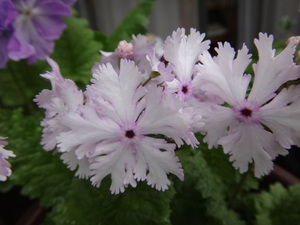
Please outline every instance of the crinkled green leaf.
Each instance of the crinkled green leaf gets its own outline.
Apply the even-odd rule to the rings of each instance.
[[[105,47],[104,45],[104,50],[107,51],[113,51],[121,40],[126,40],[128,41],[132,39],[132,35],[143,34],[145,34],[147,31],[144,25],[148,23],[148,17],[150,13],[155,2],[154,0],[142,0],[135,8],[128,13],[128,14],[114,31],[109,37],[108,39],[109,41]]]
[[[88,22],[84,19],[78,18],[75,16],[65,18],[65,22],[67,26],[62,35],[55,43],[55,50],[51,56],[58,64],[60,66],[61,72],[64,77],[69,78],[75,81],[75,82],[88,83],[91,77],[91,69],[94,63],[100,60],[100,55],[99,50],[103,47],[101,42],[99,38],[96,38],[96,33],[88,27]]]
[[[233,166],[229,159],[229,155],[224,153],[221,147],[213,149],[208,149],[207,143],[203,143],[203,137],[198,134],[198,138],[201,143],[198,148],[202,153],[205,160],[208,166],[217,177],[222,180],[223,185],[226,189],[227,192],[235,188],[240,181],[244,175],[239,173]],[[250,166],[249,172],[250,173],[246,175],[247,177],[244,182],[241,191],[257,190],[259,184],[258,179],[254,177]]]
[[[191,205],[203,204],[207,220],[204,224],[226,224],[230,225],[239,224],[246,224],[239,217],[237,213],[229,208],[227,200],[233,191],[228,183],[223,180],[222,175],[226,174],[234,177],[236,172],[229,166],[224,166],[223,169],[229,171],[222,171],[212,166],[219,164],[222,165],[227,165],[226,158],[224,157],[211,154],[210,157],[204,155],[212,153],[204,151],[218,151],[216,150],[209,150],[205,149],[205,144],[201,143],[201,149],[187,150],[180,150],[178,153],[184,168],[185,174],[185,182],[192,182],[191,191],[198,193],[198,198],[195,198],[194,201],[200,201],[193,204],[192,199],[189,201]],[[196,211],[202,209],[195,208],[192,210]],[[217,154],[224,154],[220,150]],[[176,196],[180,196],[179,191]],[[197,225],[197,222],[192,223]],[[181,214],[179,211],[177,214]]]
[[[28,116],[23,115],[21,110],[16,110],[12,111],[6,110],[0,110],[0,134],[8,137],[9,144],[6,148],[12,150],[17,157],[8,159],[12,165],[12,175],[9,180],[11,180],[14,184],[22,186],[22,193],[27,196],[39,199],[42,206],[50,207],[55,205],[61,200],[68,189],[73,178],[73,173],[68,170],[58,157],[58,155],[53,155],[53,153],[43,151],[40,144],[41,134],[41,128],[39,124],[42,117],[40,115]]]
[[[0,92],[0,104],[5,107],[13,107],[26,105],[28,109],[33,107],[32,102],[32,98],[37,94],[44,88],[48,87],[50,85],[45,80],[38,75],[45,73],[46,68],[48,68],[46,63],[43,61],[38,61],[36,64],[28,65],[26,61],[24,60],[18,62],[14,61],[10,61],[5,68],[0,69],[0,81],[1,85]]]
[[[295,224],[299,224],[300,218],[300,207],[298,207],[300,204],[300,185],[295,185],[288,188],[283,187],[281,184],[277,183],[270,187],[270,191],[266,191],[260,194],[256,199],[256,206],[257,212],[256,219],[257,225],[270,225]]]
[[[165,225],[170,224],[169,220],[170,208],[170,200],[175,192],[172,189],[162,192],[156,190],[150,187],[143,182],[139,182],[136,188],[128,187],[124,193],[116,195],[112,195],[109,190],[110,179],[105,179],[101,184],[101,188],[96,188],[91,185],[89,181],[74,179],[70,189],[67,194],[67,199],[59,205],[51,215],[55,223],[61,225],[73,224],[74,225],[96,225],[100,224],[123,225]]]
[[[198,170],[197,166],[193,165],[187,166],[184,163],[185,173],[185,179],[183,182],[179,181],[174,182],[176,193],[173,198],[171,204],[172,209],[171,220],[173,225],[185,225],[183,224],[196,225],[206,224],[213,225],[220,225],[219,221],[213,217],[207,214],[206,205],[207,207],[207,202],[201,193],[196,189],[196,185],[198,181],[197,176],[193,176],[196,174],[192,174],[190,170],[194,169]],[[179,154],[183,157],[186,157],[186,155]]]

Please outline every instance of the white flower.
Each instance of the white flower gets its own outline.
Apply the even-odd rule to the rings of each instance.
[[[0,181],[4,181],[8,178],[7,177],[11,175],[11,167],[10,163],[5,159],[8,159],[10,157],[15,157],[15,156],[12,151],[7,150],[3,148],[3,147],[7,145],[7,142],[2,140],[6,139],[2,137],[0,137]]]
[[[243,74],[250,61],[250,56],[248,50],[244,45],[235,58],[235,52],[228,43],[220,44],[216,50],[218,54],[216,57],[212,58],[208,52],[199,57],[202,64],[198,66],[199,71],[201,78],[201,88],[206,92],[221,98],[230,107],[215,105],[212,109],[211,113],[207,115],[208,119],[205,128],[208,133],[204,140],[211,146],[223,145],[224,152],[231,155],[230,160],[234,162],[233,165],[243,173],[248,170],[248,164],[254,162],[255,168],[255,176],[260,177],[270,172],[273,166],[272,160],[279,154],[283,155],[287,153],[286,149],[295,144],[300,144],[300,86],[292,86],[279,92],[281,85],[290,80],[298,79],[300,76],[300,68],[293,63],[293,54],[295,50],[295,46],[291,43],[279,54],[275,57],[275,50],[272,49],[273,37],[260,33],[259,38],[254,41],[259,53],[259,61],[253,65],[254,73],[254,82],[248,97],[247,92],[251,78],[251,76]]]
[[[195,85],[194,78],[196,75],[195,65],[198,60],[198,57],[201,53],[209,48],[210,41],[203,41],[205,34],[201,34],[194,29],[190,29],[190,34],[186,36],[184,28],[179,28],[173,32],[171,36],[167,37],[167,38],[164,44],[164,59],[168,62],[168,66],[171,66],[175,77],[172,81],[166,83],[168,90],[172,92],[177,94],[181,99],[185,101],[189,101],[193,97],[195,88],[198,84]]]
[[[43,131],[43,135],[42,144],[47,151],[54,149],[57,143],[56,140],[56,136],[61,132],[69,129],[61,124],[60,120],[61,116],[70,111],[73,111],[77,109],[78,105],[83,104],[83,95],[81,91],[79,91],[76,85],[73,81],[68,79],[64,79],[61,75],[58,65],[51,59],[47,57],[47,62],[51,67],[53,71],[42,75],[41,76],[51,81],[52,90],[43,90],[34,100],[40,108],[46,109],[46,114],[44,119],[41,124],[44,128]]]
[[[111,175],[112,183],[110,188],[112,193],[119,193],[124,191],[129,184],[134,187],[138,184],[135,182],[147,180],[147,183],[158,190],[166,190],[170,184],[167,174],[171,173],[176,175],[179,179],[183,180],[183,171],[174,151],[176,147],[182,145],[184,139],[187,143],[191,137],[189,129],[191,122],[185,112],[181,110],[183,103],[162,88],[155,85],[143,86],[143,79],[140,72],[133,61],[121,59],[119,70],[115,70],[110,63],[94,66],[92,83],[85,92],[86,103],[78,107],[77,111],[66,113],[61,121],[69,130],[60,134],[58,138],[60,152],[67,153],[75,154],[79,160],[86,158],[90,166],[93,185],[99,186],[104,176]],[[175,143],[167,142],[165,138],[174,140]]]

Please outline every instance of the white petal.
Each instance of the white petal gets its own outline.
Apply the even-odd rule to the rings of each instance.
[[[242,173],[246,172],[250,163],[254,162],[254,172],[256,177],[260,177],[267,174],[272,170],[273,166],[272,160],[279,154],[285,155],[287,152],[285,149],[279,145],[275,138],[273,134],[265,130],[259,125],[248,125],[241,122],[235,129],[230,131],[230,133],[219,140],[219,144],[223,145],[224,152],[230,154],[230,161],[233,161],[233,166],[237,169]]]
[[[132,186],[136,186],[136,182],[133,177],[133,170],[135,163],[135,159],[132,153],[132,148],[128,144],[124,144],[116,142],[110,146],[111,152],[107,154],[95,156],[94,160],[90,167],[93,176],[91,178],[92,184],[99,187],[103,178],[108,175],[111,174],[112,183],[110,189],[113,194],[123,193],[128,184],[131,184]]]
[[[60,152],[69,152],[74,150],[76,153],[78,158],[81,159],[85,157],[89,157],[95,150],[97,143],[104,141],[108,139],[112,141],[117,140],[120,136],[121,131],[118,125],[112,121],[104,119],[89,117],[85,119],[78,115],[69,113],[69,114],[64,116],[63,123],[68,126],[69,126],[70,130],[66,132],[62,132],[57,138],[58,146],[60,148]],[[87,116],[84,113],[83,116]]]
[[[134,62],[121,59],[120,64],[120,70],[119,74],[115,71],[111,64],[99,65],[98,69],[94,69],[93,80],[91,81],[95,84],[90,85],[86,94],[88,98],[92,99],[96,97],[100,97],[109,102],[118,114],[123,121],[133,120],[136,115],[135,112],[135,107],[136,103],[142,96],[144,88],[140,85],[143,80],[142,76],[138,69],[135,65]]]
[[[264,123],[267,127],[271,129],[279,143],[285,148],[290,148],[291,145],[300,145],[300,90],[299,86],[293,86],[288,89],[284,89],[268,104],[262,107],[260,111],[262,119],[262,123]]]
[[[161,88],[156,87],[152,86],[149,90],[146,96],[146,107],[144,112],[140,117],[138,125],[139,133],[144,134],[162,134],[168,137],[173,139],[179,146],[183,143],[181,139],[185,137],[188,131],[190,124],[187,124],[184,116],[180,112],[183,103],[181,102],[172,95],[168,93],[163,93]]]
[[[77,176],[80,178],[88,178],[90,175],[89,162],[87,158],[78,159],[78,158],[73,150],[69,152],[64,152],[60,157],[63,162],[68,165],[68,168],[73,171],[73,170],[77,169],[75,176]]]
[[[190,29],[190,35],[185,35],[185,28],[179,28],[171,34],[173,35],[167,38],[164,45],[164,58],[168,61],[174,65],[175,74],[176,74],[179,80],[191,79],[193,73],[193,69],[198,59],[198,55],[205,50],[209,48],[210,41],[206,41],[202,42],[205,35],[198,32],[194,29]]]
[[[167,174],[171,173],[175,175],[180,179],[183,180],[183,172],[179,160],[176,156],[174,151],[175,145],[173,144],[169,144],[163,140],[145,137],[142,141],[138,147],[138,159],[137,164],[134,171],[135,172],[135,176],[138,180],[142,180],[147,179],[147,183],[158,190],[166,190],[170,184]]]
[[[272,49],[273,37],[272,35],[268,36],[265,34],[260,33],[259,38],[254,41],[259,53],[259,61],[253,66],[255,74],[255,78],[251,92],[248,99],[251,101],[255,101],[260,104],[264,103],[273,97],[273,93],[283,84],[288,81],[296,79],[300,77],[300,66],[296,66],[293,61],[294,54],[295,50],[295,46],[291,43],[280,53],[275,57],[275,50]]]
[[[235,53],[234,49],[227,42],[223,45],[219,42],[219,46],[216,50],[219,54],[213,59],[209,52],[204,52],[199,58],[202,64],[198,64],[197,66],[199,74],[199,78],[201,82],[201,89],[208,93],[219,97],[231,105],[241,101],[245,98],[246,93],[251,77],[248,75],[244,75],[244,71],[249,63],[250,61],[249,57],[248,50],[245,45],[243,47],[238,53],[234,60]]]
[[[218,106],[214,106],[212,110],[207,113],[206,112],[206,117],[205,124],[203,128],[203,130],[208,133],[207,134],[204,139],[204,141],[208,143],[209,148],[212,148],[212,146],[217,146],[218,144],[218,140],[222,137],[226,135],[228,127],[233,125],[235,121],[234,115],[232,109],[226,107]]]
[[[11,175],[11,166],[9,162],[6,159],[10,157],[15,157],[15,156],[12,151],[11,151],[4,149],[2,145],[0,145],[0,181],[4,181],[8,178],[7,177]]]

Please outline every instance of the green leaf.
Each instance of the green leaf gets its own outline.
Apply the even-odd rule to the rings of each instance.
[[[26,105],[31,108],[33,107],[32,102],[33,97],[37,94],[44,88],[48,87],[50,85],[45,80],[38,75],[45,73],[46,68],[48,68],[46,63],[43,61],[38,61],[36,64],[28,65],[26,61],[24,60],[21,61],[10,61],[5,68],[0,69],[0,84],[1,82],[0,97],[1,99],[0,104],[5,107],[14,107]]]
[[[270,187],[270,191],[266,191],[260,194],[256,199],[256,210],[257,208],[256,223],[258,225],[270,225],[295,224],[299,224],[300,218],[300,208],[298,207],[300,203],[300,185],[295,185],[288,188],[283,187],[281,184],[277,183]]]
[[[206,224],[226,224],[230,225],[241,224],[246,224],[239,217],[237,213],[227,207],[227,201],[229,190],[229,185],[221,178],[223,173],[229,174],[234,177],[236,172],[230,167],[223,167],[223,170],[229,170],[229,172],[218,173],[221,171],[209,164],[209,160],[213,160],[215,165],[219,163],[221,165],[226,164],[223,157],[216,157],[207,159],[204,152],[205,144],[201,143],[201,149],[179,150],[178,155],[183,165],[185,173],[185,182],[179,186],[185,186],[190,182],[189,191],[199,193],[192,195],[198,196],[193,199],[191,196],[186,199],[191,199],[186,204],[192,205],[196,206],[200,204],[199,208],[193,207],[194,215],[197,211],[202,214],[205,209],[205,213],[201,219],[206,218],[203,223]],[[177,197],[180,196],[181,190],[177,187]],[[196,220],[191,224],[200,224]],[[182,212],[173,212],[176,214],[181,214]],[[202,204],[206,207],[201,207]],[[214,149],[209,151],[215,151]],[[223,154],[221,151],[219,154]],[[179,224],[174,221],[174,223]]]
[[[76,82],[80,82],[85,84],[88,83],[91,77],[91,69],[95,62],[100,61],[100,55],[99,51],[103,46],[100,40],[99,35],[89,28],[88,27],[88,22],[84,19],[78,18],[74,16],[64,19],[67,26],[62,35],[55,43],[55,50],[51,56],[58,64],[60,66],[61,72],[64,77],[72,79]]]
[[[16,156],[15,158],[10,158],[13,173],[9,180],[15,184],[22,186],[22,194],[29,196],[31,198],[39,199],[42,206],[49,207],[54,206],[64,198],[64,195],[68,189],[73,178],[73,173],[66,168],[57,155],[53,155],[53,153],[43,151],[40,144],[41,134],[41,128],[39,124],[41,119],[41,115],[27,116],[23,115],[22,110],[0,110],[0,135],[8,137],[8,144],[7,149],[12,150]]]
[[[114,31],[109,38],[109,42],[107,44],[104,48],[105,51],[113,51],[121,40],[125,40],[129,41],[132,39],[132,35],[135,34],[135,35],[140,34],[145,34],[147,30],[144,26],[148,23],[148,17],[153,7],[155,1],[153,0],[143,0],[132,10],[128,14]]]
[[[116,195],[112,195],[109,190],[110,179],[105,179],[101,184],[101,188],[96,188],[91,185],[89,181],[74,179],[70,189],[67,194],[67,199],[58,206],[51,216],[54,220],[55,224],[64,225],[68,224],[79,225],[85,224],[86,225],[108,224],[117,225],[165,225],[170,224],[169,219],[170,209],[169,202],[175,192],[171,189],[165,192],[160,192],[150,187],[143,182],[139,182],[136,188],[128,187],[124,193]]]

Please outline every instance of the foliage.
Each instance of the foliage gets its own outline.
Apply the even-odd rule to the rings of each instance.
[[[0,81],[1,85],[0,94],[0,104],[4,107],[15,107],[23,105],[27,105],[30,109],[32,106],[28,106],[33,103],[28,99],[31,99],[40,91],[44,88],[48,88],[49,84],[43,78],[39,77],[39,74],[44,73],[48,67],[46,62],[40,61],[32,65],[28,65],[25,60],[23,60],[18,62],[10,61],[7,67],[0,69]]]
[[[99,61],[100,57],[99,50],[103,47],[102,43],[95,39],[95,34],[92,30],[88,29],[88,23],[86,20],[76,17],[71,17],[64,19],[67,25],[67,29],[63,33],[60,39],[57,40],[55,44],[55,50],[51,56],[61,67],[61,72],[66,78],[70,78],[77,82],[87,83],[91,78],[91,68],[95,62]]]
[[[295,185],[288,188],[283,187],[281,184],[278,183],[271,186],[269,191],[262,192],[256,199],[255,204],[257,212],[256,219],[258,225],[266,225],[295,224],[299,224],[300,210],[298,206],[300,202],[300,185]]]

